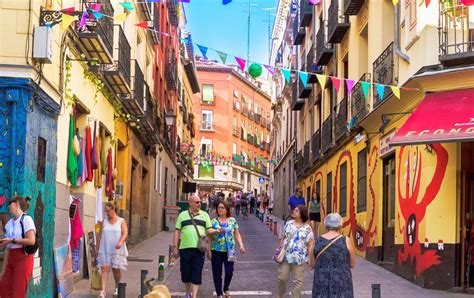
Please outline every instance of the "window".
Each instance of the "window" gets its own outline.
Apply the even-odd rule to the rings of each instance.
[[[155,173],[154,188],[155,191],[158,191],[159,179],[159,160],[157,157],[155,160],[155,164],[154,171]]]
[[[202,125],[201,129],[204,130],[212,130],[213,118],[213,111],[207,110],[202,110]]]
[[[214,166],[209,166],[211,165],[206,166],[200,165],[198,167],[198,178],[214,178]]]
[[[204,155],[211,150],[212,150],[212,139],[207,139],[203,138],[201,148],[201,155]]]
[[[327,174],[327,179],[326,198],[326,210],[327,210],[326,214],[332,213],[332,172],[331,172]]]
[[[339,180],[340,186],[340,202],[339,200],[340,208],[340,214],[342,217],[346,216],[347,210],[347,162],[345,162],[341,165],[340,170],[340,182]]]
[[[233,143],[233,153],[234,155],[237,154],[237,144],[235,143]]]
[[[214,101],[214,86],[210,84],[202,84],[202,101],[205,103],[213,103]]]
[[[317,194],[319,194],[321,197],[321,180],[317,180],[316,183],[314,192]]]
[[[233,116],[233,134],[236,136],[238,136],[238,120],[236,116]]]
[[[358,153],[358,165],[357,196],[357,212],[362,212],[367,210],[366,202],[367,188],[367,178],[366,180],[367,172],[367,149],[365,148]]]
[[[162,161],[160,158],[159,165],[159,175],[158,179],[159,183],[159,193],[162,194],[162,184],[163,170],[163,166]],[[166,180],[166,177],[165,178]]]
[[[46,139],[42,138],[43,137],[38,137],[38,150],[37,177],[37,181],[45,183],[45,175],[46,157],[46,153],[47,143]]]

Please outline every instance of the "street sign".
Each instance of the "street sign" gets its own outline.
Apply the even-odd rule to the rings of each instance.
[[[258,179],[259,183],[260,184],[265,184],[265,178],[263,177],[259,177],[259,181]]]

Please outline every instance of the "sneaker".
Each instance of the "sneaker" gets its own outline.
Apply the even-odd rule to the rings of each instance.
[[[115,288],[115,290],[113,294],[113,296],[118,296],[118,288]]]
[[[185,294],[184,298],[192,298],[192,295],[190,294]]]

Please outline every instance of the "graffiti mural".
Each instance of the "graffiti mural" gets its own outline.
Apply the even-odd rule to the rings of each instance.
[[[373,162],[373,167],[369,179],[369,183],[370,195],[372,199],[372,211],[370,215],[370,220],[367,229],[363,228],[357,221],[355,209],[356,209],[356,205],[354,193],[354,172],[351,152],[347,151],[342,152],[338,160],[335,176],[333,191],[334,194],[333,199],[334,206],[337,206],[338,184],[338,176],[341,163],[345,160],[347,160],[350,173],[349,178],[349,196],[348,217],[345,221],[342,227],[343,228],[349,227],[350,235],[354,242],[356,249],[360,251],[365,251],[369,245],[370,241],[376,233],[375,220],[375,192],[373,188],[373,178],[377,165],[378,160],[377,155],[378,150],[377,146],[373,146],[368,163],[369,169]],[[372,242],[372,246],[376,245]]]
[[[446,172],[448,160],[448,152],[441,144],[433,144],[432,147],[437,159],[434,174],[425,191],[420,199],[421,179],[423,174],[422,155],[417,147],[401,147],[398,156],[397,174],[398,196],[400,211],[404,221],[404,227],[400,223],[400,214],[398,215],[399,227],[399,232],[403,234],[404,240],[403,247],[398,250],[398,264],[400,265],[409,259],[410,264],[416,263],[415,271],[417,278],[427,269],[442,262],[436,250],[427,250],[421,253],[421,244],[419,238],[419,226],[425,216],[427,208],[436,197],[439,191]],[[400,168],[406,168],[406,173],[402,180]],[[413,169],[414,173],[412,175],[412,159],[414,160]],[[413,175],[414,182],[410,183]],[[405,190],[402,189],[403,183]]]

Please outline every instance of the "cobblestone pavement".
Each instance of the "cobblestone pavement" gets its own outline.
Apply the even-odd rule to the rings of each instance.
[[[241,230],[247,251],[244,255],[239,254],[239,259],[235,266],[234,276],[230,288],[232,297],[276,297],[277,269],[277,264],[270,259],[278,242],[276,236],[262,223],[251,215],[247,221],[237,217]],[[468,297],[465,295],[424,289],[362,258],[358,258],[356,267],[353,271],[355,297],[371,297],[371,283],[381,284],[382,297]],[[161,232],[155,236],[135,246],[130,251],[128,271],[123,274],[123,282],[127,282],[127,297],[137,297],[140,293],[140,270],[144,269],[149,270],[151,276],[157,276],[157,254],[168,254],[168,246],[172,242],[172,232]],[[176,298],[184,295],[184,285],[180,282],[179,259],[174,267],[165,269],[165,283]],[[200,297],[213,297],[214,289],[210,262],[206,261],[203,273],[203,284],[200,290]],[[69,297],[93,297],[97,295],[97,291],[90,292],[89,280],[83,280],[75,285],[75,292]],[[313,271],[307,270],[303,285],[303,297],[311,297]],[[109,297],[112,297],[112,278],[110,278],[109,287]],[[292,287],[291,282],[288,283],[288,292]]]

